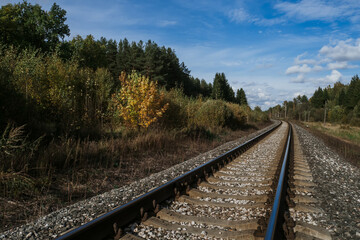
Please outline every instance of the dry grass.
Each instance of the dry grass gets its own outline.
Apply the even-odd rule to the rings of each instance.
[[[306,128],[315,135],[320,138],[330,147],[336,151],[339,155],[343,156],[345,160],[349,162],[355,166],[360,166],[360,146],[354,139],[350,138],[346,138],[343,136],[348,136],[348,134],[355,135],[360,135],[358,128],[354,127],[347,126],[347,127],[340,125],[333,125],[327,124],[325,125],[321,123],[310,123],[306,122],[300,124],[305,128]]]
[[[356,144],[360,146],[360,127],[351,126],[349,125],[339,124],[335,124],[327,123],[325,124],[317,122],[311,122],[309,123],[305,123],[310,127],[318,130],[332,136],[337,137],[341,139],[350,143]]]
[[[12,196],[9,191],[2,192],[0,198],[0,231],[19,225],[55,210],[80,200],[117,188],[165,169],[211,149],[226,142],[248,134],[266,125],[266,123],[255,128],[250,127],[244,130],[220,132],[210,137],[205,132],[195,130],[191,133],[187,131],[176,131],[172,132],[155,129],[146,133],[133,134],[129,133],[121,137],[111,137],[97,141],[88,139],[76,140],[71,138],[58,141],[52,141],[47,148],[42,150],[36,163],[29,171],[29,175],[24,175],[31,180],[31,194]]]

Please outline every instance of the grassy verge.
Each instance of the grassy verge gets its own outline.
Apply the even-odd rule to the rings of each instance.
[[[48,146],[40,151],[37,157],[37,166],[26,170],[17,169],[13,171],[1,172],[0,177],[1,182],[0,187],[0,231],[6,230],[73,203],[124,185],[182,162],[203,152],[207,151],[227,142],[251,133],[270,124],[263,123],[254,125],[249,125],[245,128],[234,131],[225,129],[215,133],[176,130],[172,131],[167,131],[159,129],[153,129],[145,133],[129,133],[120,137],[114,136],[97,140],[86,139],[78,140],[70,137],[50,142]],[[20,153],[18,161],[25,161]]]
[[[311,128],[318,130],[324,133],[341,139],[360,146],[360,127],[356,127],[347,125],[339,124],[333,124],[327,123],[325,124],[317,122],[309,122],[305,123]]]
[[[339,155],[343,156],[345,160],[349,162],[355,166],[360,167],[360,128],[356,127],[339,125],[325,124],[313,122],[308,122],[304,123],[300,123],[303,127],[308,129],[312,133],[316,136],[320,138],[330,147],[336,151]]]

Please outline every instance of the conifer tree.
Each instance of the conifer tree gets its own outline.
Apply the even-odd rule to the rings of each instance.
[[[247,99],[246,96],[245,92],[241,87],[240,91],[238,88],[236,95],[236,103],[238,103],[240,105],[248,105]]]
[[[228,83],[224,73],[216,73],[215,76],[213,84],[212,97],[212,98],[217,99],[225,100],[230,102],[234,101],[235,97],[234,96],[234,92]]]
[[[314,93],[311,99],[311,103],[314,108],[322,108],[324,105],[324,95],[323,91],[321,87],[319,87]]]

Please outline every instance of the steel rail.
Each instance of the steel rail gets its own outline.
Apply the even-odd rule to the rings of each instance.
[[[290,159],[290,151],[292,132],[292,128],[289,122],[289,128],[287,140],[286,147],[283,159],[281,170],[277,187],[274,201],[270,217],[265,236],[265,240],[279,239],[283,239],[282,226],[283,221],[279,219],[284,217],[279,213],[285,205],[285,194],[287,182],[287,177],[288,167]]]
[[[154,211],[160,203],[167,199],[171,198],[184,191],[191,185],[197,183],[200,179],[204,179],[227,163],[229,162],[258,142],[282,124],[281,122],[272,128],[249,140],[229,151],[216,158],[211,160],[180,176],[134,199],[127,203],[116,208],[109,212],[104,214],[89,222],[64,234],[57,238],[59,240],[82,239],[88,239],[86,240],[96,239],[113,238],[117,233],[114,227],[114,223],[116,223],[116,228],[122,228],[126,226],[137,219],[143,218],[146,212]]]

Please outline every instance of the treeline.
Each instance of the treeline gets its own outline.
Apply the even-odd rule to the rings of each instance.
[[[278,105],[269,109],[269,113],[273,116],[278,117],[284,117],[306,121],[322,121],[326,122],[350,124],[356,126],[360,126],[360,80],[357,74],[351,78],[350,84],[342,84],[341,82],[337,82],[331,87],[330,85],[325,88],[318,88],[310,99],[305,95],[293,99],[293,101],[284,101],[282,106]]]
[[[159,87],[166,91],[173,89],[180,89],[186,97],[221,100],[247,106],[246,94],[243,89],[236,90],[236,94],[229,84],[224,73],[217,73],[212,84],[202,79],[192,77],[189,70],[184,63],[180,62],[173,49],[158,45],[152,41],[129,42],[126,38],[118,42],[102,38],[96,40],[90,35],[84,38],[77,36],[68,41],[64,41],[64,37],[70,35],[69,27],[65,24],[67,12],[54,3],[49,11],[43,11],[39,5],[33,5],[25,1],[21,3],[2,6],[0,10],[0,96],[1,106],[0,126],[3,130],[10,121],[18,125],[26,124],[29,129],[40,134],[45,133],[56,135],[64,133],[89,132],[103,128],[105,124],[114,122],[114,113],[111,104],[113,95],[120,91],[121,85],[119,78],[121,73],[131,74],[135,72],[142,76],[146,76],[152,81],[157,82]]]

